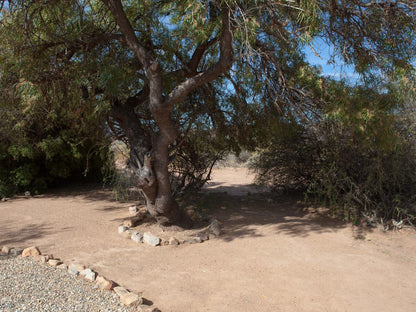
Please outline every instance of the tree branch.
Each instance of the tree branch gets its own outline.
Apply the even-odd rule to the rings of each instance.
[[[211,46],[218,40],[217,38],[213,38],[204,42],[199,45],[198,45],[193,54],[192,57],[187,66],[187,70],[191,75],[195,75],[197,72],[198,66],[206,50]]]
[[[183,82],[174,89],[169,94],[165,99],[166,105],[170,108],[175,104],[180,102],[194,89],[204,84],[213,80],[223,74],[231,67],[233,60],[233,52],[232,41],[233,37],[232,32],[232,27],[230,21],[230,9],[227,7],[223,7],[222,12],[222,32],[220,40],[220,57],[218,61],[214,66],[207,70],[199,73],[188,79]],[[200,51],[195,55],[195,61],[198,59]]]
[[[120,28],[125,38],[128,45],[136,55],[140,61],[147,70],[152,65],[154,61],[150,53],[146,49],[139,41],[134,32],[134,30],[125,13],[120,0],[102,0],[102,2],[106,4],[110,10],[112,14]]]

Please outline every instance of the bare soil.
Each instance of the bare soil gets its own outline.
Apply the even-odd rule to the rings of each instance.
[[[28,198],[18,197],[0,203],[0,244],[17,247],[38,246],[43,253],[53,254],[66,262],[79,261],[131,290],[140,292],[164,312],[181,312],[308,311],[414,311],[416,306],[416,232],[409,230],[384,233],[377,229],[360,228],[334,220],[326,216],[322,209],[306,206],[297,197],[273,197],[261,193],[251,184],[252,178],[244,168],[225,168],[214,171],[214,180],[195,201],[195,211],[202,217],[196,232],[208,223],[204,221],[216,217],[223,226],[223,235],[216,239],[197,244],[152,247],[142,244],[137,244],[117,233],[117,228],[129,215],[128,208],[132,203],[116,202],[111,191],[93,187],[63,189],[50,194]],[[149,223],[140,226],[167,236],[179,236],[185,233],[162,230],[157,225]]]

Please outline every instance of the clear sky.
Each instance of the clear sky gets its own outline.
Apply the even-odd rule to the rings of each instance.
[[[330,46],[321,39],[317,38],[311,44],[315,52],[315,54],[309,46],[305,46],[304,51],[306,55],[307,60],[311,65],[315,65],[321,68],[323,76],[327,76],[331,77],[335,79],[339,79],[343,78],[351,83],[355,83],[359,79],[359,75],[355,72],[354,67],[355,66],[347,65],[339,57],[335,58],[333,62],[330,62],[330,58],[334,51],[334,47]]]

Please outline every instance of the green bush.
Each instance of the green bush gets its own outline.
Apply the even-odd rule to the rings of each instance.
[[[51,98],[60,96],[51,93],[52,87],[34,86],[30,84],[30,98],[26,97],[17,87],[14,91],[13,96],[0,95],[0,197],[10,196],[15,193],[29,190],[35,194],[48,188],[64,183],[79,181],[100,181],[107,170],[112,170],[111,154],[109,150],[109,140],[105,133],[104,122],[99,114],[93,114],[94,108],[84,101],[76,92],[71,96],[53,99],[60,104],[51,105]],[[69,84],[56,85],[64,90]]]
[[[304,191],[308,198],[329,207],[333,214],[347,220],[357,221],[364,215],[374,215],[380,220],[414,220],[416,216],[415,206],[416,174],[416,149],[414,131],[411,130],[413,121],[408,118],[409,114],[398,109],[397,100],[390,92],[378,93],[372,89],[356,88],[349,93],[345,93],[320,112],[321,119],[312,124],[288,123],[279,125],[270,144],[260,151],[251,166],[257,174],[258,182],[270,185],[276,189],[299,189]]]

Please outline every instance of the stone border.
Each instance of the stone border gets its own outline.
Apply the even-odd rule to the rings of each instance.
[[[24,248],[16,248],[5,246],[3,246],[0,251],[0,256],[20,256],[24,258],[29,257],[35,260],[53,267],[67,271],[70,274],[74,276],[81,277],[85,280],[91,283],[95,283],[94,287],[102,291],[112,291],[118,295],[121,302],[123,305],[137,309],[137,312],[162,312],[157,308],[144,304],[143,298],[137,294],[126,289],[120,286],[115,282],[101,275],[89,268],[87,268],[83,265],[75,262],[68,265],[62,262],[59,258],[55,258],[53,255],[43,254],[40,251],[38,247],[34,246],[23,249]]]
[[[180,241],[174,237],[170,237],[168,241],[163,241],[160,237],[156,236],[149,232],[141,233],[133,229],[139,222],[143,221],[146,217],[146,208],[138,209],[137,205],[133,205],[128,208],[131,217],[118,226],[118,233],[125,237],[130,239],[137,243],[144,243],[153,247],[160,246],[172,245],[193,244],[201,243],[208,240],[215,238],[221,235],[221,227],[219,222],[215,218],[209,225],[206,229],[201,231],[197,236],[189,237],[188,239]]]

